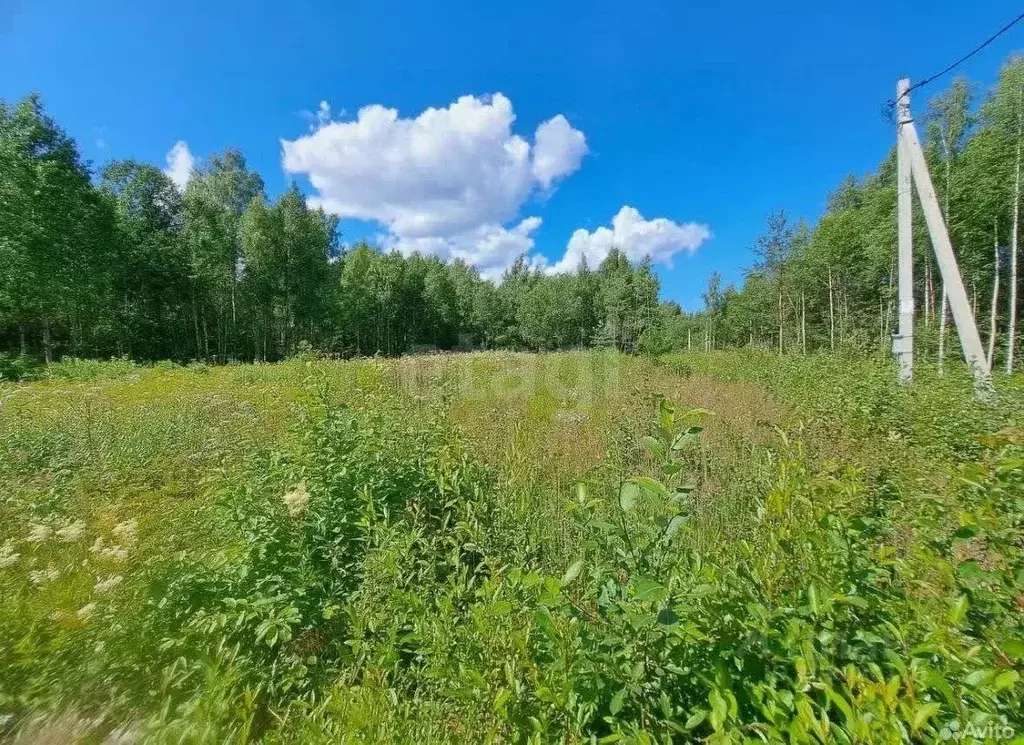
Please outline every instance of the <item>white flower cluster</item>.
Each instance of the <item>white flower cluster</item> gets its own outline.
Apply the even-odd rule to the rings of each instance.
[[[128,552],[125,548],[119,545],[106,545],[106,541],[101,537],[97,537],[89,550],[95,554],[118,561],[122,561],[127,558]]]
[[[102,579],[98,579],[95,584],[94,589],[97,594],[103,594],[117,586],[123,581],[123,575],[110,575]]]
[[[134,518],[120,523],[118,523],[112,530],[113,535],[118,538],[122,545],[133,548],[137,541],[137,536],[138,520]]]
[[[309,496],[306,486],[304,482],[299,482],[284,494],[282,498],[290,516],[297,517],[303,514],[308,506]]]
[[[54,580],[59,577],[59,570],[48,568],[44,570],[34,570],[29,573],[29,580],[33,585],[38,586]]]
[[[46,522],[35,522],[29,523],[29,532],[24,540],[29,543],[42,543],[55,536],[58,541],[65,543],[78,541],[86,534],[87,524],[79,519],[65,519],[57,523],[57,527]]]
[[[46,541],[53,533],[53,529],[48,525],[37,523],[30,523],[30,529],[25,541],[33,543],[40,543]]]
[[[3,568],[11,566],[18,562],[20,554],[14,550],[14,543],[10,540],[6,540],[0,547],[0,568]]]
[[[111,532],[117,542],[109,545],[103,537],[97,537],[89,550],[95,554],[118,561],[124,561],[137,542],[137,532],[138,522],[135,518],[116,524]]]
[[[81,520],[74,520],[67,523],[56,531],[56,536],[60,542],[74,542],[80,540],[86,532],[86,523]]]

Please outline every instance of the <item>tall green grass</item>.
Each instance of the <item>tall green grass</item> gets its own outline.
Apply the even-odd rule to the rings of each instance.
[[[748,742],[932,742],[951,727],[1022,732],[1024,443],[1019,432],[1020,395],[1009,391],[997,405],[973,403],[964,381],[949,377],[904,391],[877,364],[725,353],[649,361],[599,353],[536,356],[503,353],[330,363],[306,358],[282,364],[201,369],[122,367],[115,361],[56,380],[0,386],[0,655],[0,713],[10,733],[26,740],[120,737],[156,742]]]

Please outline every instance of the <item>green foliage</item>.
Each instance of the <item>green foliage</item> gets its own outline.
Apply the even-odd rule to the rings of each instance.
[[[721,287],[717,275],[711,276],[703,310],[682,319],[690,336],[675,334],[674,348],[710,349],[741,346],[774,349],[780,352],[841,351],[863,356],[888,355],[898,322],[896,290],[896,160],[893,148],[873,173],[859,179],[848,175],[829,198],[827,210],[815,226],[792,223],[782,212],[768,216],[764,232],[751,248],[760,261],[747,272],[740,287]],[[1015,173],[1019,170],[1023,109],[1020,104],[1024,73],[1024,61],[1016,55],[1006,62],[995,86],[975,99],[975,86],[963,79],[955,79],[948,89],[917,110],[925,156],[956,254],[962,278],[984,341],[993,345],[993,361],[1008,358],[1009,347],[1019,348],[1019,335],[1010,323],[1010,282],[1020,283],[1019,276],[1010,276],[1011,252],[1019,250],[1020,204],[1014,193]],[[913,220],[916,316],[915,345],[919,358],[936,360],[940,366],[961,356],[950,318],[942,321],[942,285],[922,212],[915,201]]]
[[[38,366],[34,360],[26,355],[13,355],[5,353],[0,353],[0,381],[20,381],[32,379],[38,374]]]
[[[969,383],[924,400],[888,384],[884,368],[838,361],[720,353],[653,365],[648,361],[601,358],[602,379],[634,395],[625,411],[642,415],[641,426],[619,425],[596,460],[574,460],[577,476],[547,484],[519,451],[542,422],[572,412],[545,388],[531,389],[513,438],[493,460],[484,434],[501,406],[511,406],[522,391],[506,387],[512,356],[461,357],[478,378],[473,388],[459,389],[442,356],[416,371],[412,390],[394,379],[412,370],[396,361],[327,363],[310,356],[278,365],[191,369],[81,370],[70,380],[18,386],[0,440],[0,477],[9,488],[0,540],[0,592],[18,600],[0,608],[0,711],[28,729],[30,714],[53,711],[103,715],[96,738],[122,724],[157,742],[359,741],[848,742],[935,741],[944,725],[1021,728],[1021,709],[1024,441],[1016,428],[981,437],[988,414],[971,401]],[[733,421],[675,401],[689,389],[724,406],[745,384],[707,382],[709,369],[737,379],[756,377],[796,408],[769,433],[743,435],[735,451],[725,446],[751,412],[742,408]],[[572,386],[590,355],[546,358],[558,380]],[[709,508],[738,494],[727,532],[712,531]],[[837,384],[851,403],[830,413]],[[878,437],[879,427],[902,427],[900,438]],[[829,455],[832,439],[844,444],[839,462]],[[50,395],[66,402],[52,420]],[[289,411],[288,428],[267,432]]]
[[[112,359],[107,361],[69,357],[46,367],[46,377],[54,380],[85,381],[115,378],[130,374],[138,369],[137,365],[128,358]]]
[[[668,348],[667,342],[650,345],[657,326],[658,281],[649,260],[634,267],[623,253],[615,249],[594,272],[583,262],[573,274],[551,275],[530,267],[522,255],[496,284],[459,259],[446,264],[434,256],[381,251],[364,243],[341,247],[337,219],[309,206],[295,183],[272,201],[240,152],[231,148],[204,159],[182,191],[154,165],[116,160],[100,169],[95,185],[71,138],[45,114],[39,97],[31,96],[10,109],[0,101],[0,349],[13,347],[51,363],[62,357],[127,358],[142,362],[166,359],[212,363],[277,361],[294,356],[301,341],[322,352],[346,356],[397,355],[412,351],[500,347],[537,350],[583,348],[596,343],[633,353],[642,347],[652,354]]]

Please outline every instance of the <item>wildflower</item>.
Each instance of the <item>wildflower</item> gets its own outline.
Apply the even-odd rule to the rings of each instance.
[[[112,546],[104,548],[100,551],[101,555],[115,560],[116,561],[122,561],[127,558],[128,550],[122,546],[112,545]]]
[[[128,549],[119,545],[112,545],[108,546],[102,537],[97,537],[89,550],[92,553],[117,561],[123,561],[128,556]]]
[[[98,579],[94,586],[95,593],[102,594],[119,585],[123,580],[123,575],[110,575],[103,579]]]
[[[57,538],[62,542],[73,542],[78,540],[85,534],[86,525],[85,521],[77,520],[62,527],[56,531]]]
[[[32,523],[30,526],[30,532],[26,539],[29,542],[40,543],[46,540],[51,536],[53,532],[52,528],[44,524]]]
[[[29,575],[30,582],[34,585],[38,586],[50,581],[55,580],[59,575],[59,571],[50,568],[43,570],[35,570],[30,572]]]
[[[14,551],[14,544],[8,539],[0,548],[0,568],[10,567],[18,561],[20,554]]]
[[[137,534],[138,520],[134,518],[120,523],[118,523],[112,530],[112,534],[119,539],[122,544],[133,547],[137,539]]]
[[[91,617],[95,611],[97,606],[96,602],[92,602],[80,608],[76,613],[76,616],[83,621]]]
[[[291,517],[297,517],[304,513],[307,507],[309,499],[309,494],[304,482],[299,482],[283,495],[283,500],[288,512]]]

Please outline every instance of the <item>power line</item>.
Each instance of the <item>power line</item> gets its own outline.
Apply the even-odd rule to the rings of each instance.
[[[926,85],[950,72],[977,54],[998,38],[1024,19],[1024,13],[1021,13],[968,53],[940,71],[910,86],[900,97],[906,96],[911,92]],[[890,99],[885,106],[892,108],[896,107],[897,100]]]

